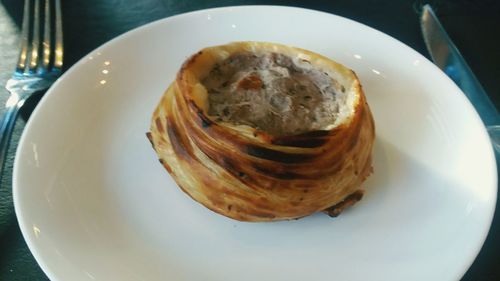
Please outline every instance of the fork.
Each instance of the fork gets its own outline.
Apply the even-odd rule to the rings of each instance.
[[[60,75],[62,71],[63,57],[61,6],[60,0],[30,0],[25,0],[21,36],[21,49],[15,70],[11,78],[7,81],[6,88],[11,94],[5,105],[5,112],[0,125],[0,178],[3,171],[7,152],[15,122],[17,118],[19,110],[28,98],[48,88]],[[43,7],[40,3],[43,1]]]

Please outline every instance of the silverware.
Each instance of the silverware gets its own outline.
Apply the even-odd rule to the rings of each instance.
[[[500,117],[497,110],[489,98],[487,94],[446,32],[429,4],[423,6],[420,19],[421,28],[425,43],[428,50],[434,63],[448,75],[460,88],[471,102],[479,114],[487,129],[496,152],[500,152]]]
[[[11,78],[7,81],[6,88],[10,93],[10,96],[6,103],[6,109],[0,126],[0,172],[3,171],[7,150],[11,137],[12,132],[19,110],[27,99],[34,94],[46,89],[59,77],[62,71],[63,55],[61,8],[60,0],[25,0],[21,39],[21,49],[16,68]]]

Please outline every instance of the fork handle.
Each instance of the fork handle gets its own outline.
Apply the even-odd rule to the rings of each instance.
[[[17,95],[11,95],[6,104],[6,110],[0,125],[0,178],[0,182],[3,177],[3,173],[8,149],[12,134],[16,119],[17,119],[20,108],[25,99],[20,100]]]

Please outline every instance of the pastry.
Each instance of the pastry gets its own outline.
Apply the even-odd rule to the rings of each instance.
[[[362,198],[361,185],[372,171],[372,150],[375,134],[374,122],[360,83],[353,71],[325,57],[306,50],[278,44],[261,42],[236,42],[230,44],[206,48],[188,58],[177,73],[177,77],[165,93],[153,114],[151,126],[148,136],[161,162],[183,191],[210,210],[239,221],[269,221],[299,218],[322,211],[334,216]]]

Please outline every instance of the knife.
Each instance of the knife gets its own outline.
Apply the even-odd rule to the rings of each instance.
[[[496,151],[500,153],[500,117],[496,108],[462,56],[459,51],[446,32],[429,4],[423,6],[421,13],[420,22],[424,41],[434,63],[453,80],[464,93],[478,112],[490,136],[493,146]]]

